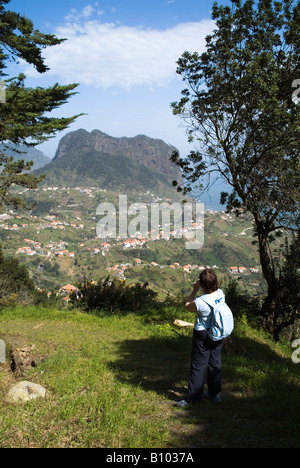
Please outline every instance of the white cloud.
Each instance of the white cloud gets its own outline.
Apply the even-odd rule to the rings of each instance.
[[[162,30],[140,27],[132,27],[111,23],[102,23],[98,20],[88,19],[95,10],[94,5],[85,8],[82,12],[72,11],[67,20],[66,24],[57,28],[55,35],[69,39],[61,45],[49,48],[44,51],[45,62],[51,68],[48,73],[59,77],[60,81],[67,82],[77,82],[105,89],[111,87],[115,87],[128,90],[141,85],[151,88],[166,86],[177,77],[176,72],[176,62],[185,50],[203,52],[205,47],[205,38],[214,29],[214,23],[210,20],[178,24],[173,28]],[[37,76],[33,70],[27,70],[26,75]]]
[[[94,5],[88,5],[81,10],[81,12],[78,12],[75,8],[71,8],[70,13],[64,19],[68,22],[74,22],[78,21],[83,18],[85,19],[89,18],[95,13],[99,16],[101,16],[104,12],[103,10],[99,10],[97,9],[98,5],[97,1]]]

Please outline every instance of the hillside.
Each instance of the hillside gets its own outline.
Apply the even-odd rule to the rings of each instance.
[[[96,187],[130,195],[132,198],[140,192],[151,191],[163,197],[178,198],[177,191],[171,186],[174,179],[181,179],[178,169],[170,161],[170,157],[175,148],[168,145],[161,140],[157,140],[144,136],[138,136],[134,138],[114,138],[97,130],[90,133],[82,129],[65,135],[60,142],[55,156],[51,162],[40,170],[35,172],[35,175],[46,174],[44,185],[76,187]]]
[[[6,148],[5,146],[0,144],[0,152],[7,156],[12,157],[16,160],[22,159],[26,162],[33,161],[32,171],[37,170],[41,168],[47,164],[51,162],[51,159],[45,156],[41,151],[31,147],[23,146],[25,145],[18,146],[11,144],[9,145],[10,149]]]
[[[149,281],[152,288],[164,294],[170,293],[174,295],[188,292],[192,281],[196,279],[200,268],[208,265],[216,267],[226,283],[232,278],[241,278],[240,282],[253,294],[262,294],[264,285],[259,270],[259,263],[256,245],[252,245],[252,223],[246,218],[237,219],[234,215],[221,212],[207,211],[205,215],[204,232],[204,247],[199,250],[186,250],[184,238],[176,239],[172,236],[160,236],[156,239],[149,238],[139,239],[118,239],[109,239],[105,242],[97,236],[96,227],[100,218],[95,214],[98,204],[105,201],[117,206],[118,196],[113,192],[95,188],[44,187],[34,191],[26,191],[22,194],[29,203],[37,203],[31,214],[25,213],[10,215],[10,219],[0,221],[0,238],[7,255],[17,255],[21,262],[26,264],[37,285],[42,288],[59,290],[62,286],[84,279],[97,280],[101,277],[109,275],[113,277],[125,278],[129,281]],[[148,206],[159,199],[153,194],[140,193],[137,201],[148,200]],[[246,268],[230,272],[229,267]]]
[[[46,178],[37,190],[16,189],[32,208],[30,212],[7,213],[0,221],[0,237],[6,256],[17,256],[21,263],[26,265],[37,286],[42,289],[58,291],[65,285],[79,282],[86,278],[96,281],[101,277],[108,276],[125,279],[129,282],[148,281],[153,289],[163,296],[170,294],[174,296],[188,293],[192,281],[196,280],[200,270],[207,266],[215,267],[225,285],[233,278],[240,278],[240,283],[251,295],[264,294],[265,283],[260,273],[257,249],[253,244],[251,219],[244,217],[238,219],[231,214],[209,210],[205,214],[204,224],[192,228],[192,232],[185,232],[179,239],[169,227],[169,234],[161,218],[157,237],[151,234],[151,207],[156,204],[182,202],[182,198],[172,186],[172,179],[181,179],[178,170],[170,161],[170,156],[175,148],[162,141],[141,135],[131,138],[115,138],[96,130],[89,132],[81,129],[67,134],[61,139],[54,159],[34,174],[46,174]],[[148,233],[139,234],[137,225],[135,235],[127,233],[110,238],[96,230],[101,217],[97,213],[97,207],[103,202],[116,210],[116,222],[119,215],[119,195],[128,195],[128,204],[141,202],[146,209]],[[187,250],[185,235],[195,235],[197,229],[204,230],[204,246],[198,250]],[[127,214],[128,226],[136,220],[129,213],[130,209]]]
[[[169,159],[172,153],[176,148],[167,144],[162,140],[150,138],[144,135],[139,135],[132,138],[125,137],[117,138],[106,134],[98,130],[94,130],[90,133],[85,130],[81,129],[74,132],[69,133],[61,139],[55,156],[53,161],[63,158],[71,151],[76,151],[79,147],[83,155],[94,151],[99,153],[103,153],[112,156],[124,156],[135,162],[137,162],[159,173],[170,175],[178,176],[178,171],[175,165],[171,164]]]

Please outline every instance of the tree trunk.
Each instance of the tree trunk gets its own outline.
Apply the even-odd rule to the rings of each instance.
[[[255,219],[257,229],[259,246],[259,252],[263,275],[267,283],[268,290],[267,291],[267,295],[262,306],[261,312],[263,319],[263,327],[272,334],[273,337],[278,339],[276,331],[277,327],[276,320],[277,315],[276,312],[276,308],[278,289],[278,281],[276,277],[275,269],[272,263],[272,255],[269,248],[268,236],[268,232],[264,226],[264,222],[257,217]]]

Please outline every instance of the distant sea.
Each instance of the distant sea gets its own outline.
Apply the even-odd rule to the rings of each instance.
[[[204,203],[205,209],[217,211],[221,211],[225,210],[226,206],[220,204],[220,200],[221,192],[231,192],[231,188],[223,182],[220,181],[213,183],[209,190],[200,195],[198,190],[192,191],[192,195],[196,198],[199,203]]]

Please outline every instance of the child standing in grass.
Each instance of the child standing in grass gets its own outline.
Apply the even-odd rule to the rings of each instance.
[[[210,324],[211,309],[205,301],[212,304],[216,303],[225,302],[225,297],[223,292],[219,287],[217,277],[213,269],[206,269],[201,272],[198,280],[195,284],[192,292],[186,303],[186,309],[190,312],[195,312],[196,316],[193,333],[192,354],[191,366],[188,387],[188,392],[184,400],[179,401],[176,405],[178,407],[185,407],[191,403],[196,403],[200,401],[202,397],[206,374],[207,373],[208,394],[203,395],[212,399],[216,402],[221,402],[222,367],[221,354],[223,340],[217,341],[212,341],[207,334]],[[201,287],[205,295],[196,298],[198,292]]]

